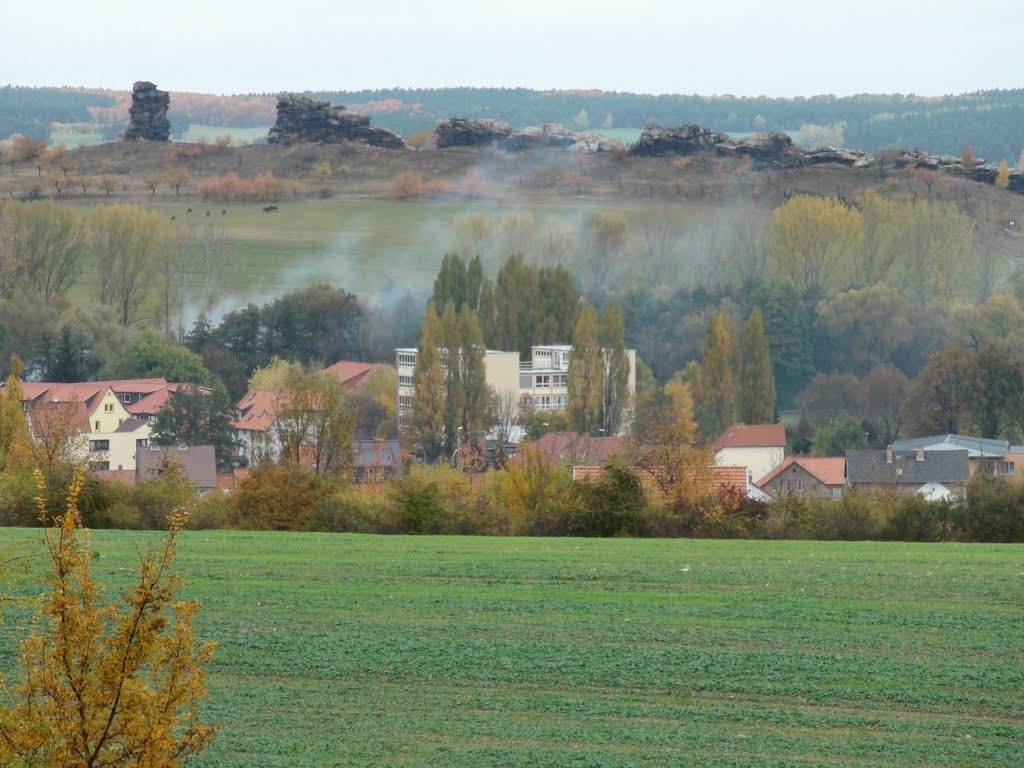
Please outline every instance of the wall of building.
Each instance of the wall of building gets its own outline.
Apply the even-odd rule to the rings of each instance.
[[[719,450],[716,455],[716,464],[726,466],[745,466],[750,470],[752,478],[756,482],[782,463],[785,457],[785,451],[783,447],[727,447]]]

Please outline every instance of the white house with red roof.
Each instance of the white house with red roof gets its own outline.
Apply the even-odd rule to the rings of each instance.
[[[715,442],[713,448],[718,466],[737,466],[746,467],[752,478],[762,478],[782,463],[785,458],[786,441],[785,428],[780,424],[755,424],[733,423]]]
[[[161,378],[66,383],[52,382],[22,382],[23,402],[32,435],[42,440],[41,430],[54,428],[54,406],[63,403],[80,403],[82,408],[76,410],[72,436],[77,446],[72,454],[96,470],[135,470],[137,447],[148,445],[151,432],[150,418],[163,407],[174,392],[189,385],[170,383]]]

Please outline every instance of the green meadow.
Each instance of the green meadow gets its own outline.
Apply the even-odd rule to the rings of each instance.
[[[195,765],[202,766],[791,766],[1010,766],[1024,764],[1024,546],[984,545],[418,537],[214,532],[189,532],[180,538],[178,567],[187,580],[184,596],[202,601],[199,634],[220,644],[210,675],[207,714],[224,729]],[[155,534],[96,530],[91,541],[96,571],[112,589],[124,584],[131,574],[136,551]],[[9,607],[2,661],[9,667],[17,620]],[[11,583],[13,590],[28,595],[39,588],[26,575]],[[39,531],[3,530],[1,544]]]

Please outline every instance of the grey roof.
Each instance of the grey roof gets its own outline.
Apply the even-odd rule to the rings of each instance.
[[[887,462],[887,450],[847,450],[846,455],[846,466],[847,482],[883,485],[941,483],[966,483],[969,478],[968,450],[951,448],[940,450],[924,450],[924,461],[917,461],[917,450],[894,450],[892,463]]]
[[[902,439],[895,441],[892,446],[894,450],[912,450],[921,447],[932,450],[965,449],[969,452],[969,458],[1002,458],[1009,449],[1009,441],[954,434],[946,434],[926,437]]]
[[[147,420],[133,417],[125,420],[115,429],[115,433],[126,433],[133,432],[138,429],[147,424]]]
[[[401,448],[398,440],[360,440],[353,442],[353,467],[358,468],[381,467],[400,467],[400,457]]]
[[[181,463],[186,478],[199,490],[217,488],[215,451],[213,445],[194,445],[192,446],[141,446],[137,448],[136,476],[138,480],[151,479],[157,475],[165,459],[175,460]]]

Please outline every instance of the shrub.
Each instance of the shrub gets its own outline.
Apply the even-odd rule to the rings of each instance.
[[[413,171],[403,171],[395,176],[391,188],[391,196],[401,200],[422,196],[425,191],[425,185],[422,175]]]
[[[601,537],[622,536],[635,536],[641,534],[643,517],[646,507],[646,501],[643,489],[636,475],[620,463],[612,463],[599,478],[576,483],[579,498],[578,503],[570,508],[571,516],[566,525],[568,535]]]
[[[311,512],[330,490],[320,476],[306,469],[290,466],[263,465],[254,469],[249,477],[238,484],[231,495],[228,507],[228,521],[233,526],[247,529],[300,531],[307,529]]]
[[[898,500],[886,522],[880,538],[901,541],[938,542],[950,540],[952,533],[954,502],[946,501],[929,501],[916,494]]]
[[[451,519],[450,508],[442,494],[438,481],[431,476],[431,471],[424,469],[416,469],[392,483],[388,495],[394,506],[394,521],[398,532],[412,534],[447,534],[454,533],[454,526]]]

